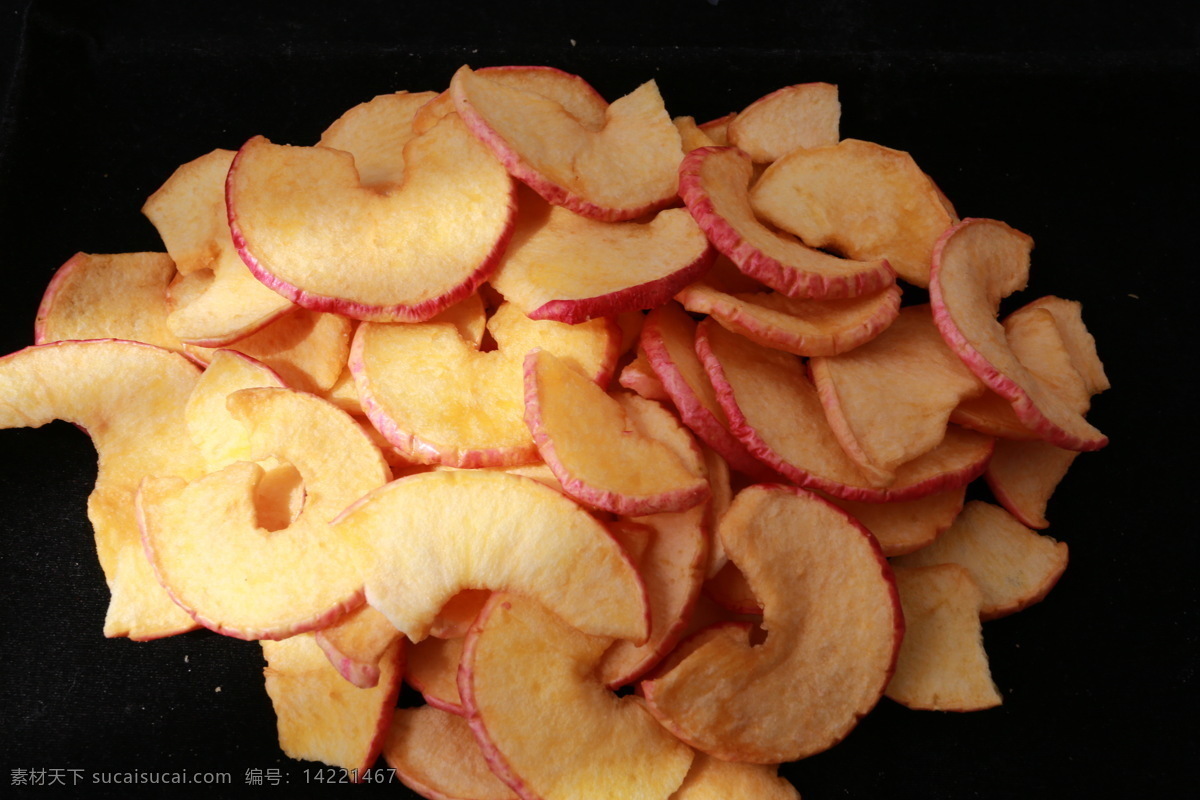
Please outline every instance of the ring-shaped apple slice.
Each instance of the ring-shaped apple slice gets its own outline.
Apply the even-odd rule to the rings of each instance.
[[[709,147],[692,150],[680,164],[679,193],[694,218],[716,248],[730,259],[741,271],[786,296],[820,299],[843,298],[878,292],[895,281],[895,274],[886,260],[856,261],[841,258],[822,252],[768,228],[756,216],[750,201],[750,184],[754,170],[750,157],[733,147]]]
[[[929,292],[935,323],[949,346],[983,383],[1010,402],[1019,420],[1043,439],[1065,449],[1088,451],[1100,449],[1108,443],[1107,437],[1084,419],[1081,413],[1024,365],[1012,350],[1005,329],[997,319],[999,301],[1027,284],[1033,239],[1000,221],[975,218],[967,219],[947,230],[934,248]]]
[[[580,632],[531,598],[498,592],[488,601],[465,641],[458,683],[469,723],[494,773],[524,800],[578,800],[582,798],[651,798],[667,800],[682,782],[693,758],[692,749],[662,728],[637,697],[616,698],[592,673],[610,641]],[[529,675],[538,676],[531,690]]]
[[[333,524],[335,533],[365,542],[371,553],[363,573],[367,601],[415,643],[427,637],[442,607],[463,589],[511,590],[534,596],[571,624],[589,633],[644,642],[648,636],[649,616],[644,586],[627,554],[602,523],[560,492],[529,478],[488,470],[452,470],[420,473],[396,480],[366,495],[343,513]]]
[[[889,682],[905,627],[891,571],[874,537],[844,511],[800,488],[769,484],[752,486],[739,493],[717,529],[731,562],[741,570],[763,609],[764,642],[750,646],[743,628],[730,628],[730,634],[709,637],[663,673],[640,684],[650,709],[669,730],[698,749],[725,760],[772,764],[795,760],[823,751],[842,740],[875,705]]]
[[[256,464],[244,460],[190,482],[174,477],[146,478],[138,492],[137,507],[144,546],[159,578],[175,600],[199,622],[214,631],[242,639],[278,639],[325,626],[362,603],[361,563],[368,557],[360,543],[330,527],[330,521],[354,501],[390,480],[390,471],[379,450],[353,418],[317,396],[282,388],[253,388],[232,393],[227,401],[230,412],[249,428],[252,459],[276,458],[299,471],[305,490],[304,507],[287,528],[269,532],[259,525],[254,498],[265,471]]]
[[[88,517],[93,527],[98,557],[112,596],[104,624],[104,636],[152,639],[194,629],[195,623],[177,607],[155,579],[153,570],[142,552],[133,503],[138,485],[146,475],[171,474],[194,477],[203,473],[203,458],[190,439],[184,420],[186,404],[201,374],[195,364],[178,353],[143,343],[118,340],[61,341],[30,347],[0,358],[0,428],[39,427],[59,418],[86,429],[98,454],[96,484],[88,500]]]
[[[252,138],[237,152],[225,186],[229,220],[234,242],[243,260],[261,282],[303,307],[374,321],[423,321],[470,294],[495,270],[515,220],[514,184],[503,168],[453,114],[406,144],[404,179],[399,186],[384,192],[361,185],[352,154],[323,147],[278,146],[261,137]]]

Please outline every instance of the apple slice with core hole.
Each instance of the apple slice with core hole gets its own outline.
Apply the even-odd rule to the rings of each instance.
[[[890,677],[905,627],[890,569],[874,538],[845,512],[801,488],[759,484],[741,491],[723,518],[718,532],[732,563],[740,568],[762,604],[765,642],[751,647],[741,634],[715,637],[640,686],[651,710],[669,730],[696,748],[724,760],[771,764],[799,759],[827,749],[843,739],[879,699]]]
[[[403,640],[395,640],[380,658],[380,676],[376,686],[364,689],[351,685],[331,665],[312,634],[303,634],[281,641],[262,641],[261,646],[267,665],[264,670],[266,688],[275,712],[280,747],[289,758],[317,761],[345,769],[356,783],[363,772],[372,768],[383,749],[398,697],[403,666]]]
[[[982,639],[980,612],[983,595],[966,568],[957,564],[948,563],[921,567],[895,568],[895,578],[907,626],[894,674],[885,692],[889,698],[911,709],[966,712],[1000,706],[1002,698],[992,679]]]
[[[678,182],[677,171],[682,154],[680,136],[667,113],[655,82],[651,81],[608,106],[603,127],[597,131],[586,126],[554,99],[501,82],[463,65],[452,78],[450,92],[458,112],[472,132],[494,153],[507,170],[553,205],[562,206],[583,216],[606,221],[630,220],[669,205],[676,198]]]
[[[249,429],[252,459],[274,457],[298,470],[304,484],[304,508],[286,529],[270,532],[259,525],[254,500],[264,469],[251,462],[239,462],[190,482],[174,477],[146,478],[138,491],[137,510],[145,549],[163,586],[198,622],[220,633],[244,639],[276,639],[323,627],[362,604],[361,563],[368,557],[359,542],[340,535],[328,522],[353,501],[390,480],[390,471],[379,450],[349,415],[317,397],[285,388],[242,389],[228,397],[229,411]]]
[[[421,473],[394,481],[370,493],[346,510],[333,525],[335,533],[367,542],[371,553],[363,572],[367,600],[414,643],[426,637],[444,603],[464,589],[507,589],[534,595],[571,624],[591,633],[643,642],[647,639],[649,619],[644,587],[629,557],[600,522],[564,495],[532,479],[489,470],[453,470]]]
[[[706,272],[716,253],[686,209],[661,210],[651,221],[611,223],[588,219],[563,208],[550,206],[530,192],[521,194],[519,218],[509,246],[490,284],[534,319],[553,319],[572,324],[598,317],[656,307]]]
[[[750,192],[750,201],[755,213],[778,228],[796,236],[809,247],[826,248],[852,259],[885,260],[900,277],[917,286],[928,286],[931,254],[938,237],[955,222],[934,184],[907,153],[860,140],[847,139],[831,146],[797,149],[769,165]]]
[[[552,470],[567,493],[590,506],[623,515],[637,515],[686,510],[704,501],[710,493],[706,479],[693,465],[686,464],[669,445],[639,429],[621,403],[567,363],[548,351],[534,350],[525,360],[525,381],[526,421],[543,460]]]
[[[966,219],[944,233],[933,252],[930,288],[930,297],[935,322],[949,346],[988,387],[1009,401],[1021,422],[1051,444],[1071,450],[1096,450],[1107,444],[1107,438],[1022,364],[1010,346],[1003,326],[996,319],[999,300],[1026,285],[1033,239],[1001,222],[984,219]]]
[[[423,797],[433,800],[516,800],[517,796],[491,771],[467,722],[463,717],[429,706],[397,709],[393,716],[390,730],[384,746],[383,756],[400,781]]]
[[[728,125],[728,141],[759,163],[770,163],[797,149],[835,145],[839,142],[841,108],[836,86],[828,83],[806,83],[784,87],[756,100],[740,112]]]
[[[636,697],[617,698],[590,674],[610,642],[574,629],[533,599],[497,592],[485,606],[466,641],[459,676],[460,689],[470,725],[494,773],[524,800],[575,800],[586,797],[668,798],[684,780],[693,756],[690,748],[661,727]],[[540,676],[534,691],[530,691],[529,674]]]
[[[701,148],[691,151],[680,165],[679,194],[698,224],[719,251],[726,255],[741,271],[787,296],[829,299],[876,293],[894,282],[895,274],[886,260],[852,261],[824,253],[766,227],[756,216],[751,206],[749,186],[754,168],[749,157],[733,147]]]
[[[405,145],[403,183],[387,193],[361,185],[351,154],[323,147],[302,148],[276,145],[261,137],[253,138],[240,149],[230,170],[226,187],[230,229],[239,254],[259,280],[291,301],[315,310],[336,312],[353,318],[381,321],[423,321],[473,292],[495,270],[516,219],[513,182],[487,150],[476,141],[454,114]]]
[[[98,558],[111,594],[104,626],[104,636],[152,639],[194,629],[195,623],[174,603],[155,578],[153,569],[142,552],[133,502],[139,483],[148,475],[179,475],[189,479],[203,473],[203,457],[189,438],[184,420],[186,404],[201,374],[196,365],[180,354],[144,343],[116,340],[82,340],[51,343],[30,347],[0,358],[0,428],[39,427],[56,419],[69,421],[87,430],[98,455],[96,484],[88,500],[88,517],[93,527]]]
[[[957,563],[967,568],[982,593],[980,615],[985,620],[1009,615],[1040,601],[1048,594],[1066,569],[1069,557],[1067,544],[1033,532],[1000,507],[980,501],[969,502],[954,524],[931,545],[894,561],[895,566],[918,567],[942,563]]]

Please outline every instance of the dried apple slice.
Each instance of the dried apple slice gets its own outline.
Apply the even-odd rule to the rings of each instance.
[[[349,361],[367,417],[390,442],[411,461],[465,467],[506,466],[538,461],[537,450],[524,419],[523,358],[535,346],[550,350],[578,365],[599,383],[607,384],[616,363],[617,333],[610,319],[597,319],[574,326],[550,320],[532,321],[509,303],[501,306],[487,324],[497,349],[484,351],[451,323],[436,320],[420,324],[362,323],[356,332]]]
[[[800,800],[800,795],[793,785],[777,774],[777,767],[771,765],[749,764],[725,761],[697,752],[686,779],[670,800],[732,800],[736,798],[759,800]]]
[[[204,455],[208,471],[214,471],[240,460],[250,460],[251,445],[248,431],[229,411],[226,405],[227,396],[243,388],[270,387],[282,388],[285,384],[275,372],[260,362],[234,350],[217,350],[186,403],[185,418],[189,435]]]
[[[980,615],[982,593],[966,568],[956,564],[939,564],[925,567],[895,568],[895,578],[906,623],[906,629],[895,671],[885,693],[889,698],[911,709],[966,712],[991,708],[1001,704],[1002,698],[992,679],[982,639]]]
[[[953,525],[930,546],[894,560],[895,566],[918,567],[944,563],[957,563],[967,568],[982,593],[980,616],[986,620],[1009,615],[1040,601],[1048,594],[1066,569],[1069,555],[1067,544],[1033,532],[1002,508],[980,501],[969,502]]]
[[[229,411],[249,429],[252,459],[274,457],[294,467],[303,479],[305,498],[302,512],[283,530],[270,532],[259,526],[254,500],[264,470],[255,463],[239,462],[190,482],[176,477],[146,478],[137,495],[137,510],[144,546],[159,578],[174,599],[200,623],[217,632],[243,639],[278,639],[325,626],[363,603],[360,569],[367,556],[361,542],[339,535],[328,522],[352,502],[390,479],[390,471],[379,450],[349,415],[315,396],[282,388],[241,389],[228,397]]]
[[[828,83],[806,83],[784,87],[756,100],[740,112],[728,125],[728,143],[736,146],[758,163],[770,163],[797,149],[836,145],[840,138],[841,107],[836,86]]]
[[[462,716],[466,715],[458,689],[457,678],[465,638],[441,638],[430,636],[409,646],[407,654],[407,668],[405,679],[412,687],[421,693],[427,704],[452,714]]]
[[[76,253],[57,270],[44,293],[37,311],[34,332],[35,344],[76,339],[118,339],[141,342],[180,351],[182,344],[169,327],[166,290],[177,269],[167,254],[146,252],[102,255]]]
[[[682,152],[679,134],[667,113],[655,82],[651,81],[608,106],[603,129],[589,129],[554,99],[501,82],[463,65],[454,75],[450,90],[458,112],[472,132],[487,146],[512,174],[552,204],[562,206],[584,216],[607,221],[629,220],[669,205],[677,195],[677,171]]]
[[[949,346],[988,387],[1009,401],[1021,422],[1051,444],[1070,450],[1097,450],[1107,444],[1107,437],[1085,420],[1080,412],[1061,398],[1018,359],[1010,344],[1004,328],[996,319],[999,301],[1027,283],[1032,238],[999,221],[968,218],[945,232],[933,252],[930,297],[935,322]]]
[[[626,365],[621,371],[618,378],[618,383],[623,387],[630,390],[647,399],[670,402],[670,398],[657,375],[651,366],[644,350],[639,346],[635,358]]]
[[[756,344],[705,319],[697,328],[696,347],[734,432],[751,452],[796,485],[819,489],[842,499],[875,502],[890,502],[916,499],[936,492],[958,488],[982,474],[995,444],[990,437],[950,426],[940,446],[898,467],[892,480],[866,474],[843,450],[828,422],[817,392],[796,356]],[[788,415],[779,415],[779,408],[792,409]]]
[[[197,627],[160,586],[142,550],[133,503],[139,482],[147,475],[171,474],[194,478],[203,472],[203,456],[191,441],[184,421],[186,404],[201,374],[196,365],[180,354],[144,343],[116,340],[62,341],[30,347],[0,358],[0,428],[38,427],[59,418],[86,429],[98,454],[97,480],[88,500],[88,517],[93,527],[97,552],[111,595],[104,625],[104,636],[144,640],[177,634]]]
[[[733,147],[696,149],[690,152],[680,165],[679,194],[700,227],[719,251],[725,255],[743,272],[775,290],[791,297],[826,299],[850,297],[877,292],[894,282],[895,274],[886,260],[852,261],[822,252],[766,227],[756,216],[750,201],[750,183],[754,168],[748,156]]]
[[[660,726],[636,697],[617,698],[590,675],[609,641],[577,631],[531,598],[499,593],[488,602],[466,640],[459,681],[469,723],[493,772],[522,798],[545,800],[576,800],[587,797],[627,797],[668,798],[682,783],[693,757],[691,749]],[[537,691],[529,692],[529,674],[538,675]]]
[[[295,303],[314,310],[336,312],[354,318],[381,321],[423,321],[473,292],[494,270],[507,242],[515,217],[515,195],[511,178],[454,114],[405,145],[403,183],[386,193],[361,185],[351,154],[323,147],[302,148],[276,145],[261,137],[253,138],[238,151],[227,180],[228,221],[240,256],[260,281]]]
[[[366,495],[343,513],[333,525],[334,533],[368,542],[371,553],[363,573],[367,600],[415,643],[426,637],[444,603],[464,589],[506,589],[534,595],[571,624],[594,634],[645,641],[648,634],[648,613],[643,585],[627,555],[600,522],[564,495],[532,479],[489,470],[452,470],[422,473],[399,479]]]
[[[716,142],[704,131],[700,127],[692,116],[679,116],[672,119],[680,135],[683,152],[687,153],[700,147],[718,146]]]
[[[672,447],[650,434],[640,431],[620,402],[560,358],[547,351],[535,350],[525,360],[525,418],[539,452],[569,495],[593,507],[624,515],[639,515],[686,510],[704,501],[710,492],[706,479],[695,467],[684,462]]]
[[[142,212],[155,227],[182,276],[192,279],[194,285],[185,302],[174,303],[167,323],[174,335],[184,342],[207,347],[224,346],[253,333],[289,311],[293,306],[288,300],[261,283],[249,272],[237,252],[229,229],[225,193],[225,181],[235,155],[234,151],[218,149],[180,166],[143,206]]]
[[[755,213],[777,227],[796,236],[809,247],[826,248],[852,259],[885,260],[900,277],[916,286],[928,286],[932,251],[939,236],[956,221],[943,203],[939,191],[908,153],[851,138],[832,146],[796,149],[769,166],[750,191],[750,201]]]
[[[343,617],[333,624],[315,632],[315,640],[330,662],[341,676],[353,685],[360,688],[370,688],[378,685],[381,675],[381,661],[400,635],[384,616],[369,606],[364,605]]]
[[[714,637],[641,686],[650,709],[667,728],[698,749],[721,759],[767,764],[795,760],[825,750],[843,739],[877,702],[889,680],[904,631],[904,623],[890,569],[874,538],[845,512],[801,488],[764,484],[743,489],[723,518],[718,531],[731,561],[739,567],[762,603],[765,641],[752,647],[744,634]]]
[[[1043,529],[1049,526],[1045,513],[1051,497],[1079,453],[1059,448],[1041,441],[1015,441],[999,440],[984,474],[987,483],[998,502],[1024,525],[1034,529]]]
[[[1098,394],[1112,387],[1105,372],[1103,364],[1098,355],[1095,340],[1082,320],[1082,303],[1053,296],[1046,296],[1033,301],[1010,316],[1016,316],[1025,310],[1042,309],[1050,313],[1054,318],[1055,326],[1068,353],[1071,365],[1083,379],[1088,396]]]
[[[934,543],[940,534],[952,525],[964,506],[966,491],[964,487],[935,493],[913,500],[885,503],[856,502],[833,497],[827,499],[851,514],[876,537],[885,555],[890,558],[915,551]]]
[[[548,205],[530,191],[520,195],[520,211],[511,242],[496,273],[491,278],[490,284],[533,319],[552,319],[572,324],[594,318],[656,307],[706,272],[716,253],[686,209],[664,209],[648,222],[604,222],[583,217],[566,209]]]
[[[986,388],[947,346],[934,323],[928,304],[905,307],[893,323],[876,338],[843,355],[810,359],[808,366],[830,426],[845,451],[866,473],[892,476],[898,467],[932,450],[943,440],[952,411],[965,398],[981,394]]]
[[[766,346],[803,356],[831,356],[852,350],[872,340],[892,324],[900,311],[901,289],[896,283],[876,293],[837,300],[796,299],[772,292],[729,294],[700,281],[682,289],[675,297],[688,311],[713,316],[722,326]]]
[[[438,95],[434,92],[416,92],[400,91],[375,97],[348,110],[322,133],[317,145],[351,153],[361,186],[387,192],[402,184],[405,164],[404,147],[417,135],[413,128],[413,118],[422,107]]]
[[[291,758],[316,761],[346,769],[354,783],[364,771],[373,767],[384,746],[398,697],[403,666],[403,640],[394,641],[380,659],[379,682],[372,688],[358,688],[345,681],[329,662],[312,634],[303,634],[281,641],[262,641],[261,646],[267,665],[264,670],[266,689],[275,711],[280,748]]]
[[[730,468],[759,479],[770,479],[775,474],[754,456],[730,430],[728,421],[703,366],[694,349],[696,322],[675,303],[669,303],[648,313],[642,334],[641,344],[651,366],[685,425],[727,462]]]
[[[434,800],[517,800],[517,796],[491,771],[467,722],[463,717],[430,706],[396,709],[383,751],[384,757],[401,782],[422,796]]]

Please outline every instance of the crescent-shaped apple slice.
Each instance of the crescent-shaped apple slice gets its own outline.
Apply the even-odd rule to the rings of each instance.
[[[693,758],[692,749],[662,728],[637,697],[616,698],[592,673],[610,641],[575,629],[533,599],[499,592],[486,604],[465,642],[458,681],[469,723],[493,772],[524,800],[576,800],[580,798],[631,797],[667,800],[682,782]],[[529,675],[537,675],[536,687],[531,690]]]
[[[105,636],[152,639],[194,629],[195,623],[172,600],[158,583],[141,547],[133,499],[144,476],[176,474],[190,479],[203,473],[203,457],[188,435],[184,411],[201,371],[183,355],[144,343],[115,340],[63,341],[30,347],[0,359],[0,428],[39,427],[55,419],[70,421],[88,431],[99,458],[96,483],[88,501],[88,516],[93,526],[98,557],[112,596],[104,625]]]
[[[398,186],[384,191],[362,185],[351,153],[323,147],[278,146],[259,136],[241,147],[229,172],[226,188],[229,223],[239,254],[258,279],[288,299],[310,309],[336,312],[353,318],[380,321],[423,321],[470,294],[492,274],[506,245],[515,217],[514,185],[502,166],[470,133],[457,115],[449,115],[404,146],[404,178]]]
[[[530,478],[486,470],[453,470],[421,473],[397,480],[366,495],[343,513],[333,525],[335,534],[363,541],[371,552],[363,571],[367,601],[415,643],[427,637],[443,605],[464,589],[512,590],[534,596],[574,626],[594,634],[643,642],[648,637],[649,615],[644,586],[627,554],[602,524],[565,495]]]
[[[462,66],[451,80],[450,92],[458,112],[472,132],[485,144],[512,174],[552,204],[563,206],[579,215],[606,221],[630,220],[669,205],[677,195],[679,163],[683,153],[679,134],[667,113],[656,84],[652,80],[607,107],[603,128],[591,129],[553,99]]]
[[[1020,422],[1050,443],[1070,450],[1089,451],[1103,448],[1109,439],[1084,419],[1080,410],[1021,362],[997,316],[1000,300],[1027,284],[1033,240],[1000,221],[976,218],[964,220],[946,231],[934,248],[930,284],[930,297],[935,323],[949,346],[983,383],[1010,402]]]
[[[846,513],[804,489],[767,484],[748,487],[737,496],[717,529],[731,562],[741,570],[763,609],[764,642],[751,646],[745,627],[718,628],[726,633],[702,637],[664,672],[640,684],[650,709],[669,730],[698,749],[725,760],[772,764],[799,759],[822,751],[842,740],[878,701],[891,676],[905,627],[891,571],[874,537]]]
[[[340,535],[328,523],[349,504],[391,479],[390,470],[378,448],[351,416],[317,396],[282,388],[253,388],[231,393],[227,401],[230,412],[248,428],[253,460],[273,457],[292,466],[302,478],[305,495],[303,508],[285,529],[270,532],[261,525],[255,500],[265,472],[256,462],[240,461],[190,482],[178,477],[156,477],[144,479],[137,496],[137,510],[145,549],[163,586],[198,622],[215,631],[241,639],[278,639],[325,626],[362,604],[361,564],[369,557],[357,541]]]
[[[419,707],[396,709],[382,754],[400,781],[423,797],[438,800],[517,800],[517,796],[491,771],[467,722],[464,717],[428,705]]]
[[[842,298],[878,292],[894,282],[895,274],[886,260],[860,261],[838,258],[770,229],[760,221],[751,205],[749,188],[753,173],[751,158],[734,147],[709,147],[692,150],[680,164],[679,193],[696,221],[718,250],[729,258],[741,271],[786,296],[820,299]]]
[[[728,141],[749,155],[756,163],[768,164],[799,148],[809,148],[835,145],[839,141],[841,109],[837,85],[815,82],[783,87],[756,100],[740,112],[728,125]]]

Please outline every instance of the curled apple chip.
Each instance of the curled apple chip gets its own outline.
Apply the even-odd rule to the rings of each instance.
[[[375,97],[348,110],[322,133],[317,145],[352,153],[360,184],[365,187],[387,192],[403,183],[405,163],[403,148],[417,135],[413,128],[413,119],[417,112],[437,95],[433,92],[416,92],[400,91]]]
[[[704,273],[711,264],[715,253],[705,236],[685,209],[665,209],[648,222],[607,222],[586,218],[561,207],[550,206],[531,193],[522,193],[517,223],[509,246],[490,284],[533,319],[553,319],[572,324],[594,318],[656,307]]]
[[[463,717],[430,706],[396,709],[382,754],[401,782],[424,797],[440,800],[517,800],[517,796],[491,771],[467,722]]]
[[[758,163],[770,163],[797,149],[836,145],[840,137],[841,107],[836,86],[828,83],[806,83],[784,87],[758,99],[741,111],[728,125],[728,140]]]
[[[935,493],[913,500],[884,503],[874,503],[844,500],[833,496],[827,499],[851,514],[875,536],[884,554],[889,558],[912,552],[933,544],[941,534],[952,525],[964,507],[967,487],[963,487]],[[1001,449],[998,442],[996,450]]]
[[[362,544],[333,530],[329,521],[352,502],[390,479],[390,472],[379,450],[349,415],[315,396],[282,388],[241,389],[228,397],[229,411],[249,428],[252,459],[274,457],[296,468],[304,482],[304,507],[284,530],[268,531],[258,521],[255,498],[264,470],[256,464],[244,460],[189,482],[179,477],[150,477],[143,481],[137,495],[138,518],[146,551],[163,586],[198,622],[220,633],[244,639],[276,639],[323,627],[362,604],[361,566],[366,557]]]
[[[997,501],[1024,525],[1034,529],[1043,529],[1050,525],[1045,515],[1049,500],[1079,453],[1054,446],[1041,441],[1020,441],[998,440],[996,448],[984,474],[987,483]]]
[[[733,147],[696,149],[690,152],[680,165],[679,194],[698,224],[716,248],[733,262],[743,272],[775,290],[791,297],[840,298],[876,292],[894,282],[895,274],[886,260],[852,261],[825,253],[767,227],[760,221],[751,205],[750,183],[754,169],[749,157]]]
[[[366,542],[370,552],[363,573],[367,600],[414,643],[426,637],[444,603],[464,589],[504,589],[533,595],[569,623],[593,634],[643,641],[648,637],[648,613],[643,585],[627,555],[600,522],[564,495],[532,479],[489,470],[455,470],[421,473],[394,481],[365,495],[337,519],[332,527],[336,535]]]
[[[374,765],[383,748],[397,701],[403,669],[403,640],[394,640],[380,659],[380,676],[377,685],[365,689],[350,685],[330,664],[312,634],[302,634],[280,641],[262,641],[261,646],[267,665],[264,670],[266,688],[276,715],[280,748],[291,758],[317,761],[344,768],[354,779]]]
[[[265,365],[239,352],[231,350],[218,350],[213,355],[186,404],[185,419],[189,435],[204,455],[208,471],[214,471],[240,460],[250,460],[251,445],[248,430],[229,412],[226,403],[229,394],[244,388],[269,387],[283,388],[284,384],[277,374]]]
[[[552,98],[491,78],[489,74],[462,66],[452,78],[450,91],[458,113],[472,131],[512,174],[552,204],[562,206],[582,216],[609,221],[629,220],[671,204],[677,193],[677,171],[682,152],[680,137],[667,112],[656,84],[652,80],[607,107],[603,128],[589,128]]]
[[[668,798],[682,783],[693,757],[691,748],[662,728],[637,697],[616,698],[591,673],[610,642],[604,638],[585,635],[530,598],[498,593],[486,605],[465,643],[459,683],[469,723],[494,773],[521,797],[560,800],[597,797]],[[537,691],[527,692],[529,674],[539,675]]]
[[[44,293],[37,311],[34,332],[35,344],[76,339],[118,339],[141,342],[179,351],[183,345],[168,325],[167,287],[175,274],[175,265],[166,253],[147,253],[101,254],[76,253],[58,269]]]
[[[986,620],[1014,613],[1042,600],[1058,581],[1068,564],[1068,548],[1066,544],[1033,532],[1000,507],[979,501],[971,501],[952,525],[932,545],[894,560],[897,566],[918,567],[942,563],[955,563],[966,567],[982,593],[980,616]]]
[[[542,459],[553,471],[567,493],[590,506],[629,516],[686,510],[704,501],[709,493],[699,452],[681,425],[673,432],[682,434],[692,446],[693,464],[686,463],[672,446],[637,424],[621,403],[574,368],[548,351],[534,350],[525,360],[525,418]],[[654,403],[630,394],[631,402]]]
[[[364,605],[327,627],[317,630],[314,634],[316,642],[339,674],[351,684],[360,688],[370,688],[378,685],[381,677],[381,660],[401,636],[384,616],[370,606]]]
[[[381,321],[423,321],[471,293],[495,270],[512,228],[515,212],[513,185],[506,172],[471,135],[456,114],[448,116],[405,146],[403,183],[386,192],[361,185],[352,154],[330,148],[281,146],[257,136],[241,147],[230,169],[227,185],[229,223],[238,253],[259,280],[291,301],[314,310],[336,312],[353,318]]]
[[[408,647],[406,681],[421,694],[428,705],[458,716],[465,716],[457,683],[464,641],[463,637],[451,638],[441,638],[430,636]]]
[[[885,693],[889,698],[909,708],[923,710],[962,711],[982,710],[1000,705],[1002,698],[992,679],[986,652],[983,646],[980,617],[983,595],[967,568],[952,562],[922,567],[896,567],[895,578],[906,624],[905,634],[893,675]]]
[[[1050,443],[1071,450],[1096,450],[1107,444],[1107,438],[1083,418],[1081,414],[1019,360],[1002,325],[996,319],[999,300],[1025,286],[1028,279],[1030,253],[1033,239],[997,220],[966,219],[945,232],[933,253],[930,287],[930,298],[935,322],[949,346],[988,387],[1011,403],[1019,421]]]
[[[698,752],[683,783],[670,800],[731,800],[735,798],[753,798],[757,800],[800,800],[800,794],[788,781],[779,776],[774,766],[724,761]]]
[[[775,226],[794,235],[810,247],[826,248],[850,258],[870,261],[885,260],[900,277],[916,286],[928,286],[931,256],[939,236],[956,221],[942,200],[940,191],[907,153],[856,139],[846,139],[831,146],[796,149],[768,166],[749,194],[754,212]]]
[[[843,739],[879,700],[891,674],[905,627],[890,569],[873,537],[846,513],[801,488],[762,484],[741,491],[723,518],[718,531],[731,562],[740,568],[762,604],[765,641],[752,647],[742,634],[713,637],[640,686],[651,711],[670,730],[696,748],[723,760],[770,764],[799,759],[825,750]]]
[[[155,227],[182,277],[194,283],[184,302],[178,292],[167,322],[172,333],[182,341],[198,346],[219,347],[246,337],[289,311],[293,306],[288,300],[261,283],[247,269],[236,249],[229,229],[225,193],[225,181],[235,155],[234,151],[217,149],[181,166],[143,204],[142,212]]]
[[[636,356],[621,371],[618,377],[618,382],[622,387],[630,390],[647,399],[670,402],[670,397],[663,386],[661,381],[651,366],[644,350],[639,346]]]
[[[184,421],[186,404],[201,374],[195,365],[181,354],[143,343],[118,340],[85,340],[40,344],[0,358],[0,428],[39,427],[56,419],[72,422],[88,431],[98,456],[96,484],[88,500],[88,516],[94,531],[97,552],[111,595],[104,625],[105,636],[153,639],[194,629],[195,623],[174,603],[155,579],[153,568],[142,552],[133,500],[143,477],[162,474],[195,477],[203,472],[203,456],[191,441]]]

